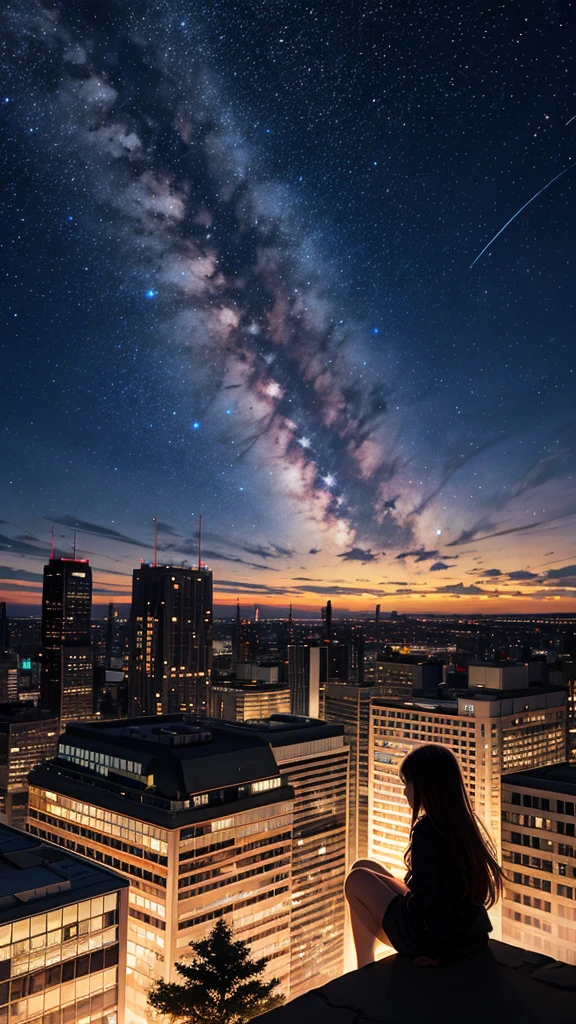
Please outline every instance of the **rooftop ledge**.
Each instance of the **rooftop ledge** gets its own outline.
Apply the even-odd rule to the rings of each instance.
[[[529,952],[492,940],[487,949],[454,964],[436,968],[420,968],[413,966],[407,958],[393,955],[337,979],[257,1018],[258,1024],[395,1024],[566,1024],[576,1020],[576,967],[557,962],[541,954]]]

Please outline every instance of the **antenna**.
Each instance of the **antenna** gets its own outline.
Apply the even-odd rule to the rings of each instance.
[[[154,532],[154,548],[153,567],[157,567],[157,560],[158,538],[158,521],[157,517],[153,517],[153,521],[155,525]]]
[[[54,560],[54,525],[53,523],[51,529],[50,552],[50,560]]]
[[[76,560],[76,541],[77,535],[76,531],[73,531],[73,560]]]
[[[199,530],[198,553],[198,569],[201,570],[202,568],[202,514],[199,517]]]

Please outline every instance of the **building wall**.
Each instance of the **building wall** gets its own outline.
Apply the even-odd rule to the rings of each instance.
[[[530,950],[540,952],[570,964],[576,964],[576,837],[575,796],[569,796],[516,780],[504,783],[502,799],[502,830],[503,862],[508,878],[503,905],[503,940]]]
[[[347,794],[349,763],[349,751],[341,736],[275,747],[274,752],[277,762],[294,791],[294,817],[292,859],[292,910],[290,943],[291,953],[290,991],[293,998],[342,974],[344,949],[345,905],[343,890],[346,868],[347,836]]]
[[[127,946],[126,1024],[145,1024],[147,1011],[146,994],[154,979],[177,980],[173,962],[186,957],[190,941],[207,937],[217,918],[224,915],[237,937],[249,941],[255,955],[271,957],[269,975],[279,977],[286,996],[290,993],[290,924],[292,825],[293,801],[282,799],[259,808],[233,813],[233,805],[228,806],[229,817],[219,817],[186,829],[160,829],[127,814],[116,814],[90,803],[31,787],[28,814],[30,832],[113,868],[130,880]]]
[[[59,735],[59,724],[58,719],[38,718],[26,721],[0,722],[0,822],[11,826],[24,827],[25,823],[28,785],[27,778],[30,771],[44,760],[48,760],[56,755]]]
[[[404,855],[409,839],[411,813],[404,796],[399,771],[403,758],[414,748],[425,743],[440,743],[451,749],[457,757],[475,810],[487,828],[501,857],[501,777],[504,772],[536,767],[565,759],[565,706],[561,704],[546,705],[547,701],[534,696],[518,705],[526,709],[497,717],[499,711],[507,710],[510,702],[475,700],[459,701],[459,715],[445,708],[437,711],[390,705],[376,698],[372,706],[369,754],[372,781],[369,805],[369,855],[387,866],[402,877],[405,872]],[[547,697],[549,702],[561,700],[563,695],[552,694]],[[498,910],[493,913],[493,922],[498,928]]]
[[[212,685],[209,689],[209,715],[217,719],[237,722],[267,718],[274,714],[281,713],[290,713],[290,692],[288,688],[281,689],[272,688],[268,691],[264,689],[257,690],[243,689],[218,685]]]
[[[348,868],[357,860],[368,856],[369,757],[368,748],[371,698],[385,695],[385,687],[354,686],[349,684],[329,682],[326,686],[325,707],[325,717],[327,722],[344,725],[346,740],[350,750],[348,840]]]
[[[126,889],[91,899],[69,904],[42,914],[34,915],[0,926],[0,1021],[25,1021],[30,1024],[61,1024],[62,1020],[73,1022],[81,1021],[87,1024],[118,1024],[123,1019],[124,965],[122,950],[122,923],[126,919]]]

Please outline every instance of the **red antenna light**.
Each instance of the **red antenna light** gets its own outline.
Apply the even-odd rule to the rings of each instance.
[[[157,567],[157,559],[158,537],[158,521],[157,517],[153,517],[153,521],[155,525],[154,540],[154,548],[153,567]]]
[[[54,560],[54,523],[51,528],[50,554],[50,560]]]
[[[199,520],[199,537],[198,560],[198,567],[200,571],[202,568],[202,515],[200,515]]]

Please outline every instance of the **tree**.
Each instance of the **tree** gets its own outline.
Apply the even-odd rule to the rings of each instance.
[[[187,1024],[244,1024],[253,1017],[284,1003],[284,996],[274,991],[281,984],[276,977],[267,982],[260,978],[270,958],[251,959],[247,942],[233,940],[231,931],[221,917],[206,940],[189,943],[196,956],[188,963],[178,962],[174,965],[179,975],[185,980],[181,983],[156,982],[149,991],[148,1002],[150,1006],[177,1021]]]

